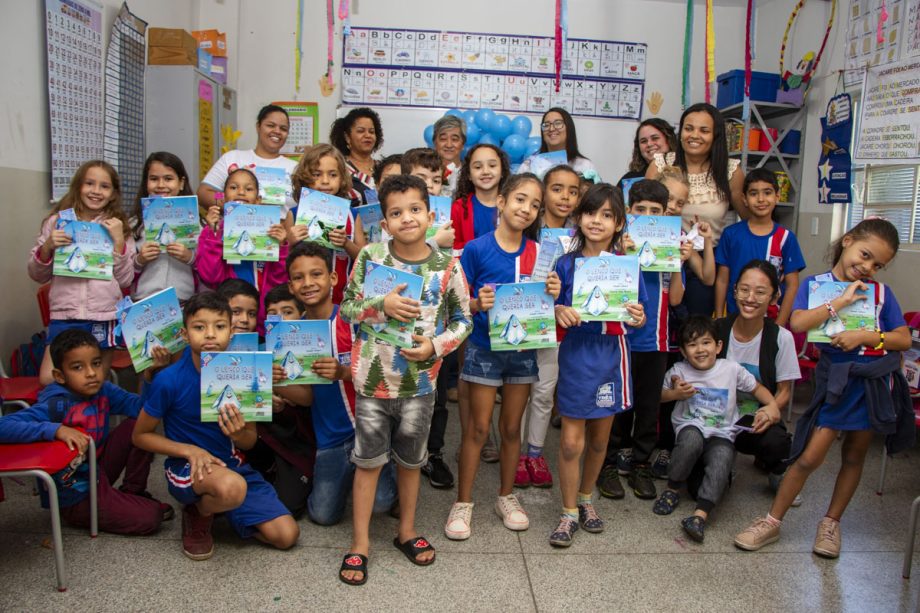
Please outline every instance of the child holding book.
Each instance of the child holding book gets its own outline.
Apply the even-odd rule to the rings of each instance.
[[[772,394],[742,366],[735,361],[716,357],[723,349],[715,322],[706,316],[691,316],[680,330],[681,352],[685,360],[676,364],[665,374],[661,397],[663,401],[677,401],[672,420],[676,433],[676,443],[670,460],[668,485],[654,504],[653,513],[660,515],[672,514],[680,502],[680,493],[698,460],[703,462],[703,477],[696,496],[695,512],[681,521],[682,530],[694,541],[703,542],[707,518],[729,485],[734,458],[734,440],[738,433],[737,391],[748,392],[762,405],[754,414],[751,426],[753,432],[762,433],[781,418]]]
[[[626,222],[626,217],[620,188],[602,182],[588,189],[575,212],[576,228],[573,250],[561,257],[555,268],[563,286],[555,308],[558,326],[565,331],[559,350],[558,408],[562,422],[560,445],[559,468],[563,507],[558,526],[550,536],[550,544],[561,547],[569,546],[578,527],[594,533],[604,531],[604,522],[598,515],[592,503],[593,490],[605,456],[614,416],[633,407],[633,395],[629,380],[630,360],[627,330],[645,325],[646,317],[643,305],[647,299],[643,282],[639,276],[638,302],[625,305],[631,319],[626,322],[584,322],[573,306],[575,259],[595,257],[607,253],[622,253],[621,241]],[[579,462],[584,452],[584,461],[580,471]]]
[[[40,391],[38,402],[31,407],[0,418],[0,443],[23,443],[57,440],[65,442],[70,449],[78,449],[82,455],[71,465],[54,475],[62,517],[71,525],[85,527],[90,524],[89,465],[84,456],[91,436],[96,444],[99,465],[97,493],[99,529],[105,532],[128,535],[147,535],[157,531],[162,521],[172,519],[174,515],[172,507],[155,499],[145,490],[153,455],[131,445],[131,433],[142,401],[139,396],[125,391],[104,379],[100,344],[90,333],[80,329],[67,329],[56,336],[50,347],[55,382]],[[128,417],[117,427],[110,431],[109,414]],[[124,480],[118,490],[112,486],[124,472]]]
[[[123,210],[119,176],[111,165],[101,160],[92,160],[81,165],[72,179],[68,191],[58,202],[43,222],[41,230],[31,251],[27,267],[30,278],[40,283],[52,283],[49,295],[51,321],[48,327],[48,346],[45,350],[40,371],[40,383],[48,386],[53,380],[50,344],[59,333],[66,329],[76,328],[88,331],[99,341],[102,352],[103,379],[107,378],[112,359],[112,351],[115,347],[116,304],[123,296],[123,289],[130,287],[134,279],[135,246]],[[113,245],[113,278],[107,280],[53,275],[54,255],[57,249],[72,244],[72,239],[65,230],[56,228],[61,212],[71,208],[77,220],[101,224],[110,237]]]
[[[383,227],[393,238],[390,242],[370,244],[359,253],[340,312],[345,322],[373,324],[414,320],[413,347],[400,349],[389,342],[377,340],[363,326],[352,348],[351,371],[356,392],[355,445],[351,458],[356,467],[353,492],[353,540],[340,568],[339,579],[354,586],[366,583],[370,520],[379,474],[391,456],[396,463],[400,506],[399,530],[393,544],[414,564],[428,565],[434,562],[434,549],[427,540],[417,534],[414,523],[421,467],[425,462],[426,446],[434,400],[433,383],[441,366],[441,357],[456,349],[470,331],[469,291],[459,261],[427,244],[424,238],[432,220],[425,183],[416,177],[402,175],[385,180],[379,194],[384,216]],[[364,282],[371,261],[423,277],[421,302],[400,295],[406,284],[400,285],[384,296],[365,295]]]
[[[137,302],[168,287],[174,287],[180,303],[184,303],[195,291],[197,283],[194,268],[195,252],[177,241],[168,245],[163,254],[159,242],[146,242],[142,199],[157,197],[168,198],[193,195],[188,175],[182,161],[172,153],[162,151],[149,154],[144,166],[134,208],[134,220],[132,231],[137,250],[135,261],[135,286],[131,298]],[[200,224],[197,214],[194,223]]]
[[[192,560],[206,560],[213,554],[212,522],[215,514],[222,512],[242,539],[252,537],[279,549],[290,549],[299,539],[299,527],[272,488],[239,454],[253,447],[257,439],[255,423],[245,421],[237,406],[221,407],[217,422],[203,422],[201,418],[201,353],[225,351],[232,333],[229,302],[215,292],[206,291],[193,296],[184,306],[182,336],[189,343],[179,361],[158,373],[143,404],[134,429],[133,442],[139,448],[166,456],[165,467],[168,490],[183,506],[183,553]],[[163,434],[156,432],[161,421]]]
[[[206,224],[200,235],[195,264],[201,280],[207,286],[215,290],[224,280],[233,278],[245,281],[257,289],[260,299],[256,300],[257,315],[259,327],[264,319],[264,313],[261,299],[272,288],[287,281],[283,263],[287,253],[285,224],[281,220],[269,228],[268,235],[280,243],[279,262],[245,261],[235,265],[225,261],[223,255],[223,205],[215,205],[208,209]],[[239,168],[230,172],[224,187],[224,197],[226,202],[239,202],[247,204],[261,204],[258,180],[251,170]],[[290,213],[284,213],[289,220]]]
[[[831,246],[831,271],[805,278],[797,290],[790,323],[793,332],[802,332],[832,323],[839,328],[842,323],[840,311],[857,302],[869,299],[866,290],[871,288],[876,316],[874,329],[850,329],[830,334],[830,342],[817,343],[821,356],[815,374],[815,394],[806,412],[797,423],[790,456],[791,465],[782,481],[769,513],[736,536],[734,543],[739,548],[753,551],[778,540],[783,517],[812,472],[820,466],[841,432],[844,436],[841,452],[841,464],[827,511],[819,523],[813,550],[819,556],[837,558],[841,548],[840,520],[858,486],[867,452],[876,432],[886,434],[887,452],[891,454],[912,446],[915,438],[914,416],[907,384],[901,371],[901,352],[911,348],[911,338],[893,290],[872,278],[896,256],[900,243],[898,230],[886,219],[864,219]],[[849,284],[840,296],[817,306],[809,305],[812,281],[821,283],[834,281]]]
[[[521,446],[520,431],[522,418],[532,384],[538,379],[535,350],[511,351],[492,351],[488,313],[495,301],[494,284],[525,282],[532,274],[538,250],[537,242],[529,238],[535,235],[543,193],[543,184],[534,174],[526,173],[511,176],[505,183],[496,201],[499,217],[498,227],[492,232],[467,243],[460,261],[475,298],[470,302],[474,315],[474,328],[467,347],[461,378],[469,384],[470,416],[463,429],[460,457],[458,494],[445,525],[445,535],[454,541],[470,538],[473,506],[472,489],[479,464],[481,451],[490,431],[497,387],[503,388],[499,428],[501,436],[500,467],[501,483],[494,509],[509,530],[527,530],[529,519],[512,491]],[[545,282],[546,293],[556,298],[559,294],[559,278],[551,271]]]
[[[805,268],[805,262],[795,234],[772,220],[772,214],[778,202],[778,183],[774,172],[763,168],[753,169],[745,178],[743,186],[745,202],[749,215],[747,219],[726,227],[715,253],[716,263],[718,267],[715,289],[715,313],[720,316],[727,305],[728,315],[738,314],[738,304],[727,290],[736,286],[741,268],[750,261],[756,259],[766,260],[776,268],[781,284],[779,311],[774,307],[768,311],[780,326],[785,326],[788,321],[799,282],[799,272]]]
[[[539,380],[533,384],[526,412],[528,428],[522,430],[527,445],[519,459],[514,482],[515,487],[526,487],[531,485],[541,488],[551,487],[553,482],[551,474],[543,453],[543,448],[554,402],[558,371],[558,346],[536,350]],[[542,229],[573,228],[573,223],[570,216],[578,204],[580,196],[580,177],[569,165],[559,165],[550,169],[543,177],[544,189],[543,211],[540,224]]]
[[[311,422],[311,432],[315,438],[315,459],[312,463],[312,478],[305,504],[310,520],[320,525],[333,525],[339,523],[345,514],[347,499],[352,489],[356,466],[350,461],[355,444],[355,393],[350,366],[354,332],[353,327],[341,318],[338,306],[333,303],[330,290],[335,284],[331,250],[313,242],[305,241],[294,246],[288,255],[287,264],[290,280],[288,285],[293,295],[305,305],[304,319],[329,320],[332,326],[332,357],[318,359],[313,364],[313,372],[329,380],[327,385],[295,385],[276,388],[277,394],[299,407],[312,407],[306,414],[302,409],[295,409],[298,420],[306,416]],[[392,510],[397,500],[395,464],[391,461],[381,470],[372,511],[378,513]]]

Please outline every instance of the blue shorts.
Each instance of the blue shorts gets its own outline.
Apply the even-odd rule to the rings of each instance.
[[[630,355],[625,337],[621,335],[596,335],[584,333],[569,333],[564,338],[560,346],[558,355],[559,377],[557,384],[557,406],[559,414],[570,419],[597,419],[609,417],[632,407],[631,373]]]
[[[237,467],[227,466],[232,470],[244,478],[247,486],[246,496],[240,506],[223,514],[240,537],[249,539],[256,531],[256,526],[281,516],[291,514],[279,499],[273,487],[254,469],[247,463]],[[164,464],[169,493],[181,504],[187,505],[196,503],[202,497],[193,490],[190,464],[182,458],[168,458]]]
[[[99,343],[102,350],[112,349],[118,346],[115,339],[115,320],[109,321],[73,320],[62,320],[52,319],[49,324],[48,328],[47,343],[49,346],[56,336],[65,330],[72,329],[79,329],[87,332],[94,336]]]
[[[498,387],[503,384],[531,384],[539,380],[537,362],[535,350],[513,351],[502,351],[498,352],[476,346],[472,343],[467,343],[461,379],[468,382],[489,386]]]

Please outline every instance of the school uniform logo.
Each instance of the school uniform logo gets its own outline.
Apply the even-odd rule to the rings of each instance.
[[[605,408],[614,406],[614,385],[611,381],[598,386],[596,393],[596,398],[595,402],[597,407],[601,407]]]

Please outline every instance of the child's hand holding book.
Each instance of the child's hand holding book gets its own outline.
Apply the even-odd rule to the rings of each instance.
[[[122,221],[116,218],[109,218],[102,221],[101,224],[107,231],[111,237],[113,242],[113,249],[114,253],[120,253],[124,250],[125,242]]]
[[[421,315],[420,302],[416,300],[401,295],[401,292],[407,288],[409,284],[403,283],[393,288],[385,297],[383,306],[384,312],[387,316],[401,322],[407,322],[420,316]]]
[[[549,272],[545,283],[546,287],[546,293],[552,296],[554,300],[557,299],[561,291],[561,282],[555,271]]]
[[[493,307],[495,303],[495,289],[490,285],[485,285],[480,288],[477,299],[475,301],[476,311],[481,312],[487,311]]]
[[[324,357],[318,359],[313,362],[312,367],[313,372],[320,376],[330,380],[340,380],[344,378],[343,371],[345,367],[334,357]]]

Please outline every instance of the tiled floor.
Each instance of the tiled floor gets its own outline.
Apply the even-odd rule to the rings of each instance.
[[[861,486],[843,521],[843,553],[838,561],[823,560],[810,553],[815,529],[829,498],[838,461],[837,448],[805,489],[803,506],[788,513],[781,541],[757,553],[740,552],[731,545],[734,534],[769,507],[770,497],[765,476],[752,467],[750,458],[738,457],[736,482],[708,525],[705,545],[685,540],[677,521],[693,509],[686,501],[670,518],[652,515],[651,504],[628,495],[624,501],[600,500],[597,508],[609,525],[599,536],[579,531],[571,549],[555,550],[546,542],[560,508],[559,489],[520,491],[520,498],[531,519],[531,529],[518,534],[505,530],[492,509],[498,478],[497,465],[483,465],[477,484],[472,538],[464,542],[447,541],[441,529],[456,491],[438,491],[422,485],[418,527],[438,549],[438,562],[428,569],[412,566],[392,545],[396,522],[387,515],[374,519],[369,584],[357,589],[338,582],[336,572],[350,537],[349,524],[320,528],[303,519],[300,544],[288,553],[238,540],[225,522],[216,522],[216,553],[209,562],[191,562],[181,554],[178,519],[151,538],[125,538],[103,534],[93,541],[83,532],[65,527],[65,546],[70,588],[66,593],[55,592],[52,553],[40,544],[48,534],[48,517],[31,495],[31,483],[22,486],[6,479],[7,502],[0,504],[0,610],[247,610],[552,611],[593,609],[619,611],[916,611],[920,586],[920,552],[915,557],[915,579],[901,579],[901,564],[911,500],[920,492],[920,451],[890,460],[885,496],[875,495],[881,456],[881,439],[871,451]],[[159,459],[151,476],[150,490],[166,499]],[[448,456],[452,462],[460,434],[456,421],[451,421]],[[551,429],[547,444],[552,465],[558,443],[558,430]]]

